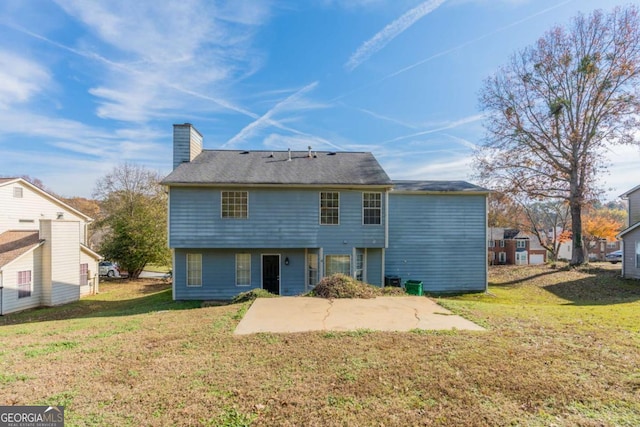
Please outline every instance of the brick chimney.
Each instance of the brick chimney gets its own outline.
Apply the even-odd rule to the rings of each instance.
[[[173,167],[174,169],[183,163],[192,161],[195,157],[201,153],[202,149],[203,136],[189,123],[182,124],[174,124],[173,139]]]

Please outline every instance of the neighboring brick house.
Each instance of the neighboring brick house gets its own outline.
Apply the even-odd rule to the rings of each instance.
[[[606,261],[605,255],[610,253],[621,249],[621,242],[618,240],[612,241],[608,241],[605,239],[601,239],[598,241],[592,241],[587,245],[588,257],[590,261]]]
[[[488,228],[488,248],[489,264],[494,265],[515,265],[542,264],[546,262],[546,250],[541,245],[537,237],[528,233],[522,232],[518,229]]]

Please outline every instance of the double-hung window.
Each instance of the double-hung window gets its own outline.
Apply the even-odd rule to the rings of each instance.
[[[247,253],[237,253],[236,256],[236,286],[251,286],[251,254]]]
[[[320,192],[320,224],[325,225],[339,225],[339,192]]]
[[[248,191],[222,191],[221,198],[221,218],[238,219],[248,219]]]
[[[82,263],[84,264],[80,264],[80,286],[84,286],[88,285],[88,263]]]
[[[187,281],[186,285],[189,287],[202,287],[202,254],[198,253],[187,253],[186,256],[186,276]]]
[[[17,282],[18,288],[18,298],[30,297],[32,294],[32,273],[30,269],[26,271],[18,271],[18,278]]]
[[[516,247],[519,248],[526,248],[527,243],[526,239],[519,239],[517,240],[516,241]]]
[[[381,223],[382,200],[381,193],[368,193],[364,192],[363,195],[363,224],[368,225],[380,225]]]

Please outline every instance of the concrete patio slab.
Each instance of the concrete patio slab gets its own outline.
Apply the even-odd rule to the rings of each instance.
[[[297,297],[264,298],[255,300],[233,333],[240,335],[263,332],[282,333],[317,331],[346,331],[362,329],[381,331],[408,331],[413,329],[436,330],[471,330],[480,331],[485,329],[474,323],[454,314],[425,297],[409,296],[405,297],[379,297],[372,299],[341,299],[329,300],[321,298]]]

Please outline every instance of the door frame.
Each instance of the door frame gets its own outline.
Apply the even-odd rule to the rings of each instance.
[[[264,256],[278,256],[278,295],[281,295],[282,272],[281,259],[281,254],[277,253],[261,253],[261,288],[264,289]]]

